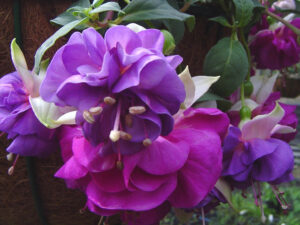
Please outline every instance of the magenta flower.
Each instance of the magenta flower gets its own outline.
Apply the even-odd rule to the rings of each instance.
[[[65,179],[69,187],[78,188],[86,193],[88,201],[87,205],[91,211],[101,215],[109,215],[122,212],[122,218],[130,224],[150,225],[160,220],[169,210],[170,206],[181,208],[192,208],[201,202],[213,188],[221,172],[221,163],[222,159],[221,148],[221,138],[225,135],[229,121],[227,115],[216,109],[189,109],[176,119],[174,130],[166,137],[159,136],[150,146],[135,154],[121,156],[117,154],[102,156],[101,151],[105,151],[103,142],[94,148],[80,133],[80,128],[64,128],[61,141],[62,152],[65,163],[56,174],[56,176]],[[150,220],[142,218],[151,218]]]
[[[0,130],[8,134],[8,138],[13,140],[9,147],[7,149],[8,152],[18,154],[24,156],[45,156],[59,148],[56,138],[54,130],[49,130],[40,123],[32,111],[29,101],[29,95],[17,71],[4,76],[0,80]]]
[[[275,133],[283,133],[294,132],[291,127],[280,125],[277,123],[284,117],[284,110],[277,104],[274,110],[268,114],[257,116],[241,125],[241,130],[237,127],[230,127],[228,134],[224,141],[223,148],[223,170],[222,175],[227,177],[233,185],[239,188],[246,188],[256,181],[264,182],[268,182],[275,185],[280,183],[289,181],[293,179],[292,173],[294,160],[292,150],[287,143],[271,136]]]
[[[254,40],[250,44],[250,50],[255,62],[258,69],[264,69],[279,70],[289,66],[291,66],[299,62],[300,58],[299,56],[300,52],[300,48],[297,43],[297,39],[296,35],[290,29],[285,26],[282,26],[273,31],[271,30],[262,30],[255,35]],[[296,18],[290,23],[297,27],[300,27],[300,19]]]
[[[160,135],[167,135],[173,128],[173,120],[172,115],[176,113],[185,97],[184,86],[176,73],[175,69],[182,59],[178,56],[171,56],[165,57],[162,53],[164,41],[163,34],[158,30],[153,29],[145,30],[136,33],[125,26],[114,26],[107,31],[104,38],[93,28],[86,29],[81,33],[77,32],[72,35],[67,43],[57,51],[50,64],[40,90],[41,95],[46,101],[53,102],[58,105],[75,107],[78,111],[77,116],[77,124],[82,126],[85,137],[95,146],[103,142],[105,147],[108,151],[103,151],[103,155],[114,152],[121,154],[133,154],[148,145]]]

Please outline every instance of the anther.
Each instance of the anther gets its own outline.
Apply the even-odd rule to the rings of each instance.
[[[13,159],[13,153],[10,153],[6,155],[6,157],[8,161],[12,161]]]
[[[120,135],[121,139],[126,140],[128,141],[132,139],[132,136],[130,134],[123,131],[120,131]]]
[[[120,138],[120,131],[116,130],[111,130],[109,137],[112,142],[117,142]]]
[[[146,110],[147,109],[143,106],[133,106],[129,108],[129,113],[133,115],[136,115],[144,113]]]
[[[9,176],[13,175],[14,171],[14,166],[11,166],[8,170],[8,174]]]
[[[143,145],[146,147],[150,146],[152,143],[152,141],[148,138],[147,138],[143,140]]]
[[[100,106],[96,106],[98,107],[92,107],[89,109],[89,113],[93,115],[97,115],[101,114],[101,113],[103,110],[104,109]]]
[[[116,166],[119,170],[123,170],[124,166],[123,162],[119,160],[116,162]]]
[[[104,98],[104,103],[109,104],[107,105],[112,105],[116,103],[116,99],[113,98],[109,96],[108,96]]]
[[[95,122],[95,120],[93,116],[89,111],[85,110],[83,112],[83,117],[87,122],[91,124]]]
[[[133,124],[133,122],[132,115],[128,114],[126,115],[125,116],[125,123],[127,127],[131,128]]]

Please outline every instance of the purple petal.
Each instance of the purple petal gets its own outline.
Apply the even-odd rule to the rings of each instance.
[[[146,29],[148,30],[144,30],[137,33],[140,38],[142,42],[142,46],[145,48],[150,49],[155,49],[159,51],[162,51],[163,49],[164,41],[164,37],[161,31],[156,29]]]

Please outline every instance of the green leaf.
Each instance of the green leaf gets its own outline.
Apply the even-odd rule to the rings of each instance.
[[[218,82],[217,82],[212,86],[213,92],[223,97],[228,96],[236,90],[244,80],[247,74],[248,70],[248,62],[247,55],[242,45],[239,41],[231,39],[227,37],[222,39],[214,46],[210,50],[206,56],[204,62],[204,74],[211,76],[221,76]]]
[[[200,97],[197,101],[197,102],[210,101],[218,100],[223,101],[230,101],[226,99],[219,96],[215,94],[210,92],[206,92],[205,94]]]
[[[219,17],[210,18],[209,20],[216,22],[226,27],[232,27],[232,25],[228,22],[226,18],[222,16],[217,16]]]
[[[238,24],[239,27],[243,27],[247,25],[251,20],[252,16],[252,11],[254,7],[252,0],[233,0],[235,7],[235,19],[237,20]]]
[[[195,19],[194,16],[184,13],[182,13],[175,9],[171,6],[169,4],[166,0],[134,0],[131,2],[122,10],[126,13],[125,15],[122,19],[123,21],[132,22],[147,20],[156,20],[169,19],[173,20],[184,21],[186,22],[189,29],[189,30],[193,29],[195,23]]]
[[[99,13],[107,11],[116,11],[120,13],[124,13],[121,9],[118,3],[116,2],[108,2],[104,4],[103,4],[96,8],[90,11],[90,13]]]
[[[54,19],[50,20],[51,23],[58,25],[63,26],[71,22],[79,19],[82,19],[78,17],[73,15],[72,13],[77,10],[74,9],[77,9],[82,8],[80,9],[88,8],[90,7],[90,3],[89,0],[79,0],[71,5],[67,10],[58,16]],[[83,27],[78,27],[78,29],[83,29]]]
[[[162,20],[163,23],[166,27],[172,34],[175,40],[175,42],[176,44],[180,42],[180,40],[182,40],[184,34],[185,28],[184,22],[175,20]]]
[[[71,30],[77,26],[87,22],[88,20],[88,18],[84,18],[84,19],[73,21],[65,25],[58,30],[51,36],[40,46],[35,55],[35,59],[34,70],[38,75],[40,64],[40,63],[44,54],[49,48],[55,44],[56,40],[70,32]]]
[[[93,7],[97,7],[102,4],[104,0],[94,0],[92,4]]]

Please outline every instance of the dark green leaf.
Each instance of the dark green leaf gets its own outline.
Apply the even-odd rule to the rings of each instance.
[[[184,22],[175,20],[163,20],[163,23],[166,27],[172,34],[175,40],[175,43],[179,43],[179,42],[183,37],[185,29]]]
[[[72,13],[77,10],[77,11],[80,9],[89,8],[90,6],[90,1],[88,0],[79,0],[71,5],[67,10],[58,16],[54,19],[50,20],[51,23],[58,25],[63,26],[73,21],[80,19],[82,19],[78,17],[73,15]],[[78,29],[83,29],[83,27],[78,27]]]
[[[184,13],[182,13],[170,6],[168,2],[165,0],[133,0],[122,10],[126,13],[124,17],[123,16],[123,21],[131,22],[147,20],[156,20],[169,19],[173,20],[184,21],[187,23],[188,27],[190,30],[194,27],[195,21],[195,20],[194,16]]]
[[[197,101],[197,102],[210,101],[218,100],[223,101],[228,101],[228,100],[219,96],[215,94],[210,92],[206,92],[205,94],[200,97]]]
[[[94,0],[92,4],[93,7],[97,7],[102,4],[104,0]]]
[[[92,13],[101,13],[107,11],[116,11],[120,13],[124,13],[121,9],[118,3],[116,2],[108,2],[106,3],[101,5],[89,12]]]
[[[232,27],[232,25],[228,22],[226,18],[222,16],[217,16],[219,17],[210,18],[209,20],[219,23],[224,26],[228,27]]]
[[[254,5],[252,1],[253,0],[233,0],[235,7],[235,18],[238,23],[239,28],[240,27],[243,27],[247,25],[251,20],[252,16],[252,12]]]
[[[84,19],[73,21],[65,25],[58,30],[51,36],[40,46],[35,55],[35,59],[34,70],[38,75],[40,64],[40,63],[44,54],[49,48],[55,44],[56,40],[70,32],[71,30],[77,26],[87,22],[88,20],[88,18],[84,18]]]
[[[242,45],[239,41],[231,39],[227,37],[222,39],[213,47],[210,50],[206,56],[204,62],[204,74],[212,76],[216,76],[221,75],[220,79],[212,86],[213,91],[217,94],[221,96],[228,96],[236,90],[244,80],[247,74],[248,70],[248,62],[247,55]]]

